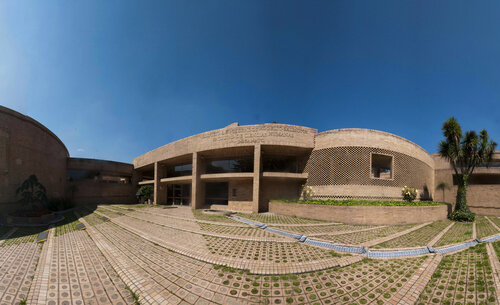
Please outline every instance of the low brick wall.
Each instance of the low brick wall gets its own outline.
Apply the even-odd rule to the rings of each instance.
[[[421,223],[446,219],[448,214],[448,205],[426,206],[345,206],[323,205],[293,203],[273,202],[269,202],[269,212],[280,215],[293,216],[351,224],[386,225],[397,225],[404,224]]]

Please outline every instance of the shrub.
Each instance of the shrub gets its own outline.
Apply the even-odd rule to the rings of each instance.
[[[148,200],[152,200],[153,198],[154,189],[153,186],[149,185],[144,185],[140,187],[136,194],[138,196],[142,196],[146,201]]]
[[[418,190],[416,188],[404,186],[402,189],[402,195],[404,200],[408,202],[413,202],[416,198],[418,194]]]
[[[459,210],[452,213],[451,213],[449,218],[454,221],[463,222],[473,222],[475,219],[475,214],[469,211]]]
[[[302,184],[302,189],[301,193],[304,200],[308,200],[311,199],[315,192],[312,188],[311,186],[303,185]]]

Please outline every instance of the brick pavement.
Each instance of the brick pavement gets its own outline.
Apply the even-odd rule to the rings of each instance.
[[[23,243],[5,246],[0,247],[0,305],[13,304],[19,304],[20,301],[26,299],[32,282],[32,276],[34,275],[36,265],[40,256],[41,245],[33,242],[26,242],[28,243]]]
[[[55,237],[55,229],[50,229],[47,241],[41,245],[34,242],[36,229],[9,230],[11,237],[5,234],[0,241],[0,304],[17,304],[26,297],[28,304],[133,304],[135,300],[128,287],[137,295],[141,304],[309,304],[356,303],[413,304],[422,294],[443,256],[433,254],[416,258],[373,260],[357,256],[330,256],[327,250],[302,244],[290,239],[274,237],[269,233],[251,226],[202,219],[224,219],[218,217],[197,219],[189,208],[172,209],[171,217],[139,211],[129,211],[122,216],[110,212],[117,209],[105,207],[112,215],[112,222],[102,222],[95,216],[88,218],[92,225],[80,218],[81,222],[88,226],[87,231],[73,231],[71,221],[66,231],[58,227],[59,236]],[[484,249],[484,257],[492,267],[492,284],[488,289],[500,286],[500,264],[491,244],[487,243]],[[295,224],[296,230],[327,232],[333,224]],[[422,224],[383,238],[393,238],[413,232],[427,224]],[[451,223],[430,240],[429,245],[440,239],[455,225]],[[480,258],[479,248],[464,251],[471,257]],[[371,232],[373,228],[362,228],[356,233]],[[485,217],[494,227],[499,229],[490,218]],[[499,299],[499,289],[492,293]],[[379,231],[386,226],[378,226]]]

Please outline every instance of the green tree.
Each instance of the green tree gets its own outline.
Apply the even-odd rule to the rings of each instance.
[[[442,198],[443,202],[446,202],[445,197],[445,190],[450,189],[450,187],[448,183],[442,181],[442,182],[439,183],[436,187],[436,189],[441,190],[442,190],[443,196]]]
[[[16,195],[20,195],[22,198],[18,201],[28,205],[30,209],[34,209],[35,204],[45,205],[47,201],[46,190],[44,186],[39,182],[36,175],[31,175],[18,187],[16,191]]]
[[[458,186],[456,199],[455,210],[450,217],[455,220],[461,220],[474,221],[475,215],[469,209],[467,205],[466,193],[467,193],[468,180],[476,167],[484,164],[487,165],[492,160],[493,154],[497,144],[489,138],[487,131],[483,129],[478,135],[475,131],[468,131],[463,134],[460,125],[453,116],[444,122],[442,129],[445,139],[440,142],[439,147],[439,151],[440,155],[448,160],[453,168]]]
[[[147,200],[151,200],[153,199],[154,187],[151,185],[144,185],[142,186],[141,186],[136,194],[138,196],[142,196],[147,202]]]

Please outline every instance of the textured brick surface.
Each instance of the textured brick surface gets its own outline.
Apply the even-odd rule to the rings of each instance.
[[[447,205],[410,207],[400,206],[344,206],[322,205],[276,202],[269,202],[270,212],[280,215],[294,216],[299,217],[317,219],[328,221],[355,224],[390,225],[428,222],[446,219],[447,215]]]

